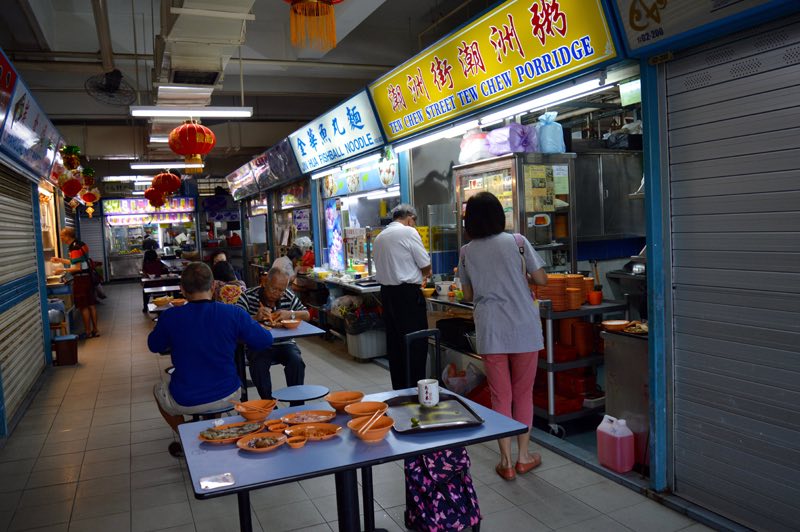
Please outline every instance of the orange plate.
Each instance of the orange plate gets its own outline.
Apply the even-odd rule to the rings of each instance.
[[[324,410],[308,410],[289,414],[280,418],[282,422],[291,425],[314,423],[324,423],[333,419],[336,415],[336,411]],[[304,416],[308,416],[305,419]]]
[[[246,422],[241,422],[228,424],[217,427],[211,427],[211,429],[216,429],[216,430],[233,427],[251,424],[259,426],[257,429],[247,434],[230,438],[216,440],[206,439],[200,434],[198,434],[198,438],[203,442],[213,444],[225,444],[234,443],[244,437],[261,431],[265,428],[262,423],[258,422],[244,421]]]
[[[319,441],[329,439],[337,435],[342,428],[341,426],[335,424],[325,423],[306,423],[304,424],[295,425],[285,430],[285,432],[289,437],[298,436],[306,436],[311,441]]]
[[[261,432],[259,433],[247,435],[239,439],[236,443],[239,448],[245,451],[260,453],[268,452],[276,449],[287,442],[287,438],[284,434],[276,432]],[[278,443],[275,444],[268,447],[262,448],[249,447],[248,442],[261,437],[268,437],[278,439]]]

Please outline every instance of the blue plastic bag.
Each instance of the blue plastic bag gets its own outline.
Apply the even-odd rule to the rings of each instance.
[[[551,111],[545,113],[538,118],[537,130],[541,153],[563,153],[567,150],[564,142],[562,126],[556,120],[557,112]]]

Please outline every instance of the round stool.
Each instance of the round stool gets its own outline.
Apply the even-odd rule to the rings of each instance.
[[[290,406],[298,406],[303,405],[305,401],[318,399],[327,395],[330,391],[327,387],[319,385],[294,385],[273,392],[273,398],[280,401],[289,402]]]

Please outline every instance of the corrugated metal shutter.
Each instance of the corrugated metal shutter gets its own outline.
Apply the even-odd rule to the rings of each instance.
[[[793,17],[687,51],[666,66],[672,241],[674,381],[673,394],[674,492],[752,528],[767,530],[794,530],[800,522],[800,281],[800,18]]]
[[[103,226],[101,216],[94,218],[80,218],[80,239],[88,245],[90,257],[96,262],[105,265],[105,256],[103,244]]]
[[[6,423],[13,418],[44,367],[42,318],[38,288],[37,265],[33,213],[31,184],[23,178],[18,178],[0,171],[0,308],[4,309],[0,315],[0,376],[2,380],[3,400]]]
[[[13,419],[27,394],[43,369],[44,365],[43,350],[43,335],[39,296],[38,292],[0,314],[0,373],[2,380],[6,417],[7,421]]]

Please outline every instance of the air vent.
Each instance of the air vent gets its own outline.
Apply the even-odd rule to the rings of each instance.
[[[220,71],[194,71],[176,70],[172,72],[172,77],[171,82],[176,84],[212,86],[216,84],[220,75]]]

